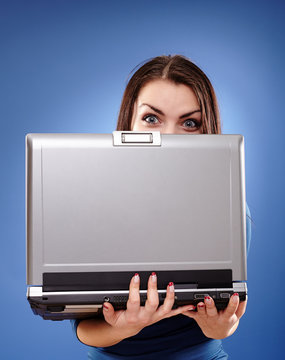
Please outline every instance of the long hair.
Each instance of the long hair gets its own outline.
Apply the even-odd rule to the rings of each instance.
[[[138,68],[130,79],[126,87],[122,100],[118,118],[116,130],[131,130],[131,123],[134,109],[134,105],[137,99],[139,93],[143,86],[154,80],[163,79],[171,81],[177,84],[183,84],[191,88],[194,92],[198,100],[200,106],[202,123],[202,133],[211,134],[221,134],[221,127],[220,118],[216,96],[210,81],[203,71],[187,58],[179,55],[159,56],[146,62],[145,64]]]

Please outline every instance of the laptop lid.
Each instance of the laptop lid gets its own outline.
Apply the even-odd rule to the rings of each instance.
[[[233,281],[246,281],[246,254],[244,160],[243,137],[239,135],[178,135],[155,132],[124,132],[109,134],[29,134],[26,139],[27,153],[27,285],[43,285],[43,278],[66,273],[65,281],[71,281],[72,274],[134,272],[204,270],[231,270]]]

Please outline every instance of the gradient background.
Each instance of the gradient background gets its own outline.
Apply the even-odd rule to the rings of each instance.
[[[87,348],[78,342],[72,333],[69,322],[57,322],[45,321],[33,315],[25,298],[25,174],[24,137],[28,132],[83,132],[108,133],[114,130],[122,94],[130,71],[143,60],[157,55],[179,53],[188,56],[204,70],[211,80],[217,93],[222,116],[224,133],[240,133],[245,135],[247,199],[254,220],[252,242],[248,262],[249,307],[236,333],[224,341],[224,347],[231,355],[231,359],[258,359],[279,358],[283,352],[284,322],[284,234],[284,102],[284,54],[285,10],[284,1],[122,1],[54,1],[0,1],[0,53],[1,187],[1,259],[0,263],[1,289],[0,305],[2,313],[0,358],[5,359],[86,359]]]

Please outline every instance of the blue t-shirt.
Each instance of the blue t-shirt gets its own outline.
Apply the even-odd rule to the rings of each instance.
[[[195,320],[183,315],[176,316],[162,320],[141,330],[137,335],[123,340],[117,344],[106,348],[89,347],[88,360],[98,360],[127,359],[144,360],[159,359],[184,360],[188,359],[195,360],[219,360],[228,358],[227,354],[223,351],[221,340],[215,340],[207,338],[200,329]],[[246,213],[247,251],[248,253],[251,239],[251,220],[249,208],[246,205]],[[71,320],[73,329],[76,334],[78,324],[80,320]]]

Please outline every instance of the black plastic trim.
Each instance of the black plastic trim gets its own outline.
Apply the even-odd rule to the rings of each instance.
[[[56,272],[52,273],[43,273],[43,292],[60,291],[84,291],[117,290],[128,290],[130,281],[135,272],[131,272],[127,271],[125,272],[72,272],[60,273]],[[171,280],[175,284],[197,284],[199,288],[212,288],[210,287],[223,288],[232,287],[232,269],[210,270],[188,270],[166,271],[155,271],[157,275],[158,281],[158,288],[165,289]],[[150,271],[143,271],[139,272],[141,282],[140,289],[147,289],[147,282],[150,275]]]

